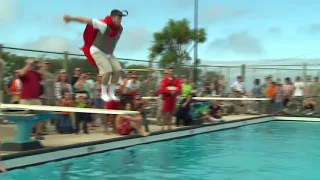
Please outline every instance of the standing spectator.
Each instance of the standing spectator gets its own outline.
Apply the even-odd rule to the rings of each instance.
[[[57,102],[59,103],[62,97],[63,97],[63,93],[65,92],[69,92],[69,93],[73,94],[73,89],[71,85],[71,83],[70,85],[68,81],[67,74],[66,75],[65,71],[61,71],[60,74],[60,79],[59,77],[58,82],[55,83],[55,97]]]
[[[219,78],[219,88],[220,86],[219,91],[219,95],[222,96],[225,94],[226,84],[225,78],[222,74]]]
[[[71,82],[71,84],[73,87],[78,80],[81,74],[81,69],[80,68],[76,68],[75,67],[74,72]]]
[[[220,87],[221,89],[218,76],[214,76],[213,79],[213,92],[214,94],[212,95],[220,95]]]
[[[151,74],[148,74],[146,79],[145,80],[141,82],[140,89],[140,94],[142,97],[149,96],[147,95],[152,89],[154,92],[155,88],[155,84],[156,86],[155,80],[152,76]]]
[[[194,95],[190,94],[188,96],[181,100],[179,108],[177,111],[176,116],[176,125],[177,127],[181,125],[182,123],[185,127],[186,126],[192,125],[191,108],[191,107],[193,96]]]
[[[282,112],[283,108],[283,94],[282,85],[277,83],[276,82],[275,96],[274,111],[275,114],[280,114]]]
[[[41,85],[42,75],[37,71],[38,69],[38,64],[39,62],[32,59],[26,59],[26,64],[22,69],[18,70],[18,74],[20,78],[22,85],[23,89],[21,93],[20,100],[20,104],[29,105],[42,105],[42,103],[40,97],[42,94],[42,89]],[[42,134],[42,128],[40,123],[37,123],[35,127],[35,138],[39,140],[43,139],[41,132]]]
[[[40,69],[42,76],[42,82],[43,88],[42,101],[43,105],[52,106],[56,105],[55,96],[55,90],[54,92],[55,84],[55,79],[53,74],[48,71],[50,66],[50,64],[49,62],[45,62],[41,65],[41,69]],[[42,124],[42,126],[44,133],[47,129],[48,121],[43,121]]]
[[[96,77],[96,82],[94,83],[93,92],[93,106],[94,108],[103,109],[104,107],[104,102],[101,98],[101,88],[102,80],[102,76],[98,74]],[[103,123],[102,122],[104,115],[100,114],[94,114],[94,122],[101,123]]]
[[[240,93],[245,93],[245,85],[241,76],[238,76],[236,82],[235,82],[231,85],[231,89],[237,92],[238,92],[238,93],[240,97]]]
[[[162,79],[160,85],[160,87],[158,91],[158,94],[162,94],[163,103],[162,104],[163,122],[162,130],[164,130],[166,125],[168,130],[171,130],[172,118],[175,111],[177,96],[181,94],[181,84],[179,79],[173,76],[174,71],[173,68],[168,68],[167,71],[167,76]]]
[[[204,84],[203,82],[204,94],[205,92],[204,96],[211,96],[212,94],[213,86],[210,80],[210,77],[207,77],[205,80]]]
[[[286,79],[285,77],[285,81],[283,87],[282,85],[283,97],[283,106],[286,106],[290,100],[291,97],[293,92],[293,88],[291,80],[288,76]]]
[[[265,76],[265,81],[262,86],[261,88],[263,97],[268,97],[268,93],[267,92],[268,90],[271,86],[272,81],[272,77],[271,76],[267,76],[266,78]]]
[[[275,102],[276,84],[277,83],[273,82],[271,83],[271,87],[267,90],[268,98],[272,99],[271,100],[269,105],[268,112],[274,112],[274,108],[275,110],[274,106]]]
[[[183,77],[182,80],[182,90],[181,97],[187,98],[189,94],[190,95],[192,92],[192,86],[191,86],[188,78]]]
[[[307,115],[310,115],[314,113],[319,113],[320,111],[320,86],[319,77],[315,77],[314,79],[314,83],[310,85],[309,92],[309,97],[308,99],[310,103],[315,104],[315,109],[316,111],[309,114]]]
[[[123,81],[123,86],[125,87],[128,82],[128,81],[132,79],[132,75],[136,73],[135,72],[129,71],[128,71],[126,75],[126,77]]]
[[[9,93],[11,96],[11,103],[16,104],[18,104],[20,99],[20,95],[22,90],[22,84],[20,78],[19,80],[19,76],[18,71],[15,71],[15,78],[11,81],[10,81],[8,85],[9,87]]]
[[[262,97],[262,92],[260,83],[260,79],[255,79],[254,81],[254,85],[252,89],[252,95],[253,97],[258,98]]]
[[[304,91],[305,85],[301,80],[302,79],[298,76],[297,76],[293,86],[294,90],[293,91],[293,95],[299,102],[302,101],[304,95]]]
[[[127,97],[125,99],[125,104],[128,103],[132,103],[134,99],[135,96],[139,94],[140,87],[140,83],[141,84],[137,78],[138,77],[134,74],[132,74],[131,77],[133,79],[128,80],[128,81],[124,88],[123,96]]]

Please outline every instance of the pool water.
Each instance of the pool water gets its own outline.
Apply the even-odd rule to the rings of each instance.
[[[275,121],[232,129],[193,136],[181,139],[160,142],[132,147],[63,161],[50,163],[25,169],[14,170],[0,175],[0,179],[11,180],[100,180],[104,179],[111,180],[156,180],[160,179],[167,180],[259,180],[320,180],[320,123],[294,122],[285,122]]]

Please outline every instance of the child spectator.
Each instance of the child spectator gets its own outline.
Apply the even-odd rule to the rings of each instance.
[[[69,134],[73,133],[73,129],[72,122],[70,114],[70,112],[61,112],[61,114],[60,118],[57,119],[55,123],[56,127],[56,129],[57,133],[62,134]],[[75,105],[73,98],[70,92],[64,92],[63,94],[63,98],[61,99],[59,104],[60,106],[69,107],[74,107]]]
[[[205,123],[206,122],[219,122],[224,121],[220,118],[222,118],[222,107],[220,106],[218,101],[213,101],[211,105],[209,106],[209,110],[208,114],[207,114],[202,117]]]
[[[83,85],[82,83],[79,83],[77,87],[77,89],[75,93],[75,99],[76,99],[75,103],[75,107],[82,108],[90,108],[91,106],[90,95],[88,91],[84,90]],[[88,124],[90,121],[91,117],[89,113],[76,113],[75,126],[75,134],[79,134],[80,130],[80,125],[82,122],[82,129],[85,134],[89,134],[88,128]]]

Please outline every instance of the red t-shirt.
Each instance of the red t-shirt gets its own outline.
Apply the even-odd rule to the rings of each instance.
[[[40,73],[34,71],[30,71],[25,74],[25,75],[20,77],[21,82],[22,86],[21,96],[20,99],[39,99],[41,95],[41,86],[40,81],[41,83],[41,77]]]

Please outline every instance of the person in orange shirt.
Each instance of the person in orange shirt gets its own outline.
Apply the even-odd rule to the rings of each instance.
[[[268,110],[269,113],[273,111],[273,108],[272,108],[275,102],[276,88],[276,83],[274,82],[272,82],[271,85],[272,86],[267,89],[267,94],[268,98],[269,98],[271,99]]]
[[[267,94],[270,99],[272,99],[273,102],[275,98],[276,87],[276,83],[274,81],[273,83],[272,81],[271,86],[267,91]]]
[[[10,82],[9,87],[9,92],[11,96],[11,103],[16,104],[18,104],[20,99],[20,94],[22,89],[22,85],[20,79],[18,78],[18,74],[16,73],[18,73],[16,70],[15,75],[15,79]]]

